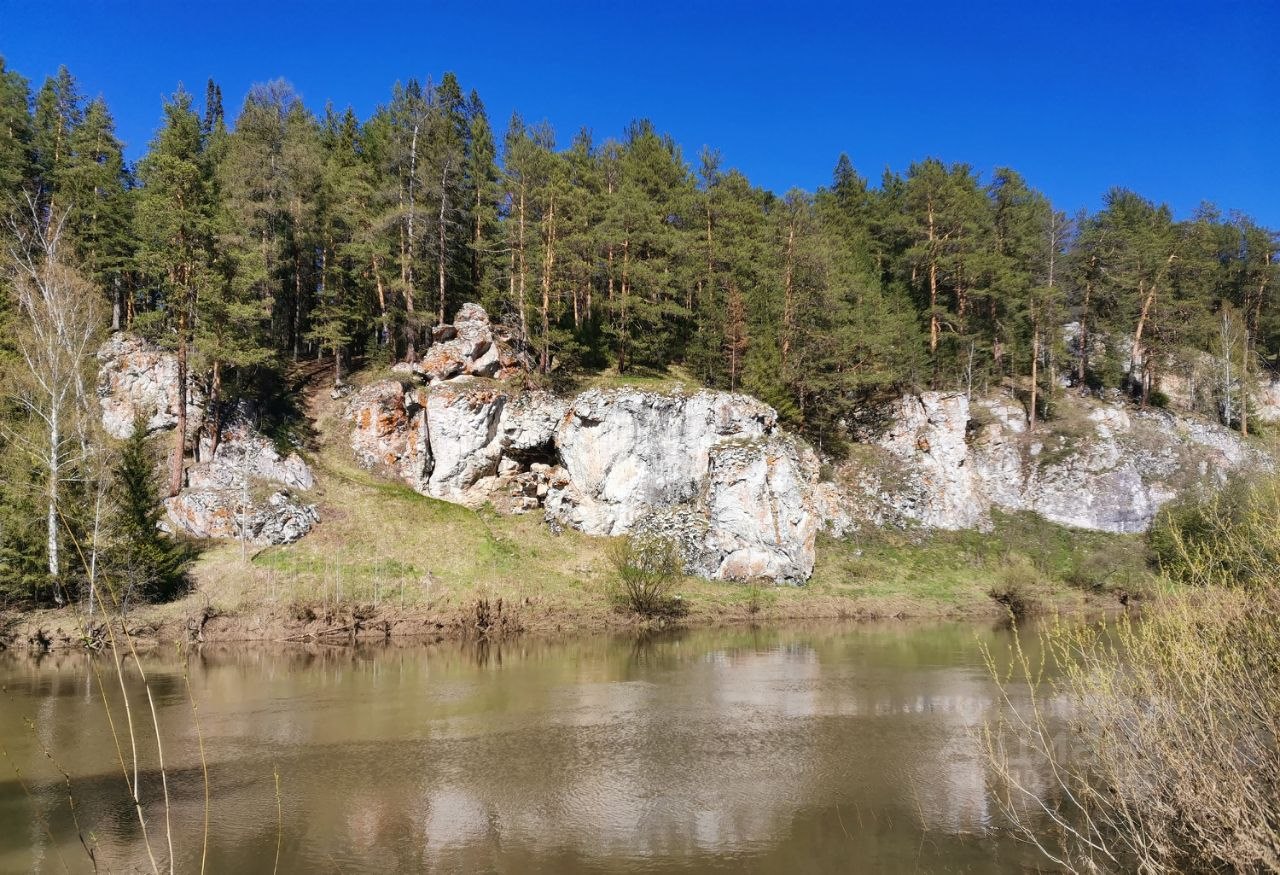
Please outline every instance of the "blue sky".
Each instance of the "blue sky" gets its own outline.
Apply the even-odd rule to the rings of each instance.
[[[426,0],[414,3],[152,2],[127,3],[0,0],[0,55],[36,84],[65,62],[88,93],[106,96],[134,159],[159,124],[162,98],[180,82],[200,95],[209,75],[220,81],[231,115],[251,83],[283,76],[318,110],[328,98],[365,116],[389,95],[393,81],[456,71],[464,87],[478,89],[499,128],[516,108],[530,121],[550,120],[565,144],[583,124],[601,138],[619,133],[630,119],[646,115],[677,138],[690,162],[707,143],[757,183],[777,191],[825,184],[841,150],[872,180],[928,155],[970,163],[988,175],[994,166],[1012,165],[1064,209],[1096,208],[1108,186],[1126,185],[1187,215],[1202,199],[1249,212],[1264,223],[1280,227],[1280,57],[1278,0],[1165,0],[1161,2],[886,2],[662,3],[568,2],[478,3]]]

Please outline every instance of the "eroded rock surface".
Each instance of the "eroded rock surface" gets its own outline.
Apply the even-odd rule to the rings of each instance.
[[[148,432],[174,428],[177,424],[179,405],[177,387],[178,363],[174,354],[131,334],[119,332],[112,335],[98,350],[99,369],[97,389],[104,429],[119,440],[130,436],[137,418],[143,418]],[[189,379],[188,408],[188,431],[194,434],[203,413],[203,398],[195,381]]]
[[[467,303],[461,307],[452,324],[439,325],[432,330],[433,343],[418,361],[411,364],[409,370],[431,383],[437,383],[461,376],[470,376],[506,379],[529,370],[532,363],[516,333],[501,325],[493,325],[486,311],[479,304]]]
[[[693,501],[707,480],[711,447],[727,439],[760,437],[775,430],[777,417],[772,408],[746,396],[705,390],[692,395],[627,390],[591,390],[572,400],[555,440],[557,454],[569,477],[564,489],[553,489],[548,501],[548,515],[590,534],[617,535],[629,532],[641,516],[656,508]]]
[[[433,466],[422,400],[418,390],[407,388],[396,380],[384,380],[369,385],[356,394],[348,404],[345,416],[354,423],[353,446],[358,463],[363,467],[404,481],[416,490],[425,492],[427,482]]]
[[[821,506],[816,499],[818,461],[811,449],[789,436],[776,433],[760,438],[734,439],[711,447],[704,503],[708,522],[706,541],[710,561],[701,569],[708,577],[727,579],[806,579],[812,574],[816,553],[816,537],[823,523]]]
[[[300,503],[284,491],[273,492],[262,501],[253,501],[243,504],[225,490],[184,489],[179,495],[165,501],[168,523],[194,537],[214,539],[240,540],[243,531],[246,541],[258,545],[285,544],[294,542],[310,531],[320,520],[314,505]]]
[[[549,521],[593,534],[614,535],[665,526],[662,533],[680,542],[692,572],[729,580],[761,577],[800,582],[813,572],[815,535],[823,517],[811,487],[817,482],[817,456],[777,430],[774,410],[746,396],[708,391],[693,394],[591,390],[568,401],[545,392],[522,393],[493,380],[460,377],[420,389],[392,380],[377,382],[358,393],[347,408],[356,460],[363,466],[392,474],[424,494],[474,507],[489,503],[503,513],[541,511]],[[425,447],[413,445],[425,433]]]
[[[1221,484],[1232,470],[1269,466],[1269,460],[1234,432],[1201,419],[1155,410],[1135,410],[1123,405],[1072,398],[1062,401],[1062,415],[1029,433],[1024,408],[1008,394],[968,401],[964,394],[926,393],[903,398],[896,404],[889,425],[873,443],[887,455],[869,466],[861,459],[845,477],[878,503],[879,521],[899,519],[946,530],[989,526],[991,510],[1031,511],[1062,525],[1111,532],[1144,532],[1164,503],[1199,484]]]
[[[200,432],[204,402],[192,382],[188,407],[188,434],[193,441],[199,432],[198,460],[186,469],[186,484],[180,494],[164,501],[170,530],[180,530],[195,537],[237,539],[243,537],[256,544],[278,544],[296,541],[320,520],[315,506],[301,502],[292,493],[309,490],[315,485],[311,469],[296,451],[282,456],[273,443],[250,425],[242,412],[229,416],[215,454],[210,434]],[[98,391],[105,429],[115,437],[126,438],[132,433],[135,417],[144,417],[149,431],[171,430],[177,426],[177,356],[139,338],[118,332],[99,349]]]
[[[819,477],[819,460],[808,446],[779,429],[776,411],[748,396],[712,391],[589,390],[569,399],[521,390],[515,381],[487,378],[520,373],[529,361],[502,357],[503,344],[480,309],[467,304],[453,324],[436,328],[434,346],[406,372],[406,381],[384,380],[357,393],[347,408],[357,462],[402,480],[421,493],[474,507],[489,503],[502,512],[542,512],[549,523],[596,535],[657,534],[679,543],[690,571],[714,578],[802,581],[812,573],[819,530],[840,534],[862,525],[909,524],[941,529],[988,528],[993,509],[1034,512],[1065,525],[1116,532],[1143,531],[1166,501],[1199,482],[1218,483],[1232,470],[1270,463],[1236,434],[1202,419],[1071,396],[1060,399],[1060,416],[1029,432],[1023,407],[1010,393],[973,399],[962,393],[910,394],[867,416],[853,429],[857,442],[836,483]],[[412,374],[429,379],[429,386],[414,384]]]

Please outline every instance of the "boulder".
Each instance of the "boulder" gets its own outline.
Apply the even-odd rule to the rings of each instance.
[[[433,343],[417,362],[412,363],[410,370],[431,384],[447,381],[460,376],[506,379],[531,369],[532,363],[517,333],[503,326],[494,326],[485,310],[476,303],[465,303],[459,310],[452,325],[437,325],[432,332]]]
[[[135,419],[143,418],[148,432],[175,428],[178,419],[177,356],[132,334],[117,331],[98,349],[99,368],[97,390],[104,429],[112,436],[122,440],[132,433]],[[195,379],[188,378],[188,434],[194,434],[199,425],[203,411],[203,398]]]
[[[264,501],[242,505],[226,490],[187,489],[164,503],[170,525],[196,538],[239,540],[243,533],[247,541],[258,545],[287,544],[298,540],[320,521],[316,506],[298,503],[285,491],[274,492]]]
[[[314,477],[307,463],[295,452],[282,456],[270,440],[241,419],[224,426],[221,440],[214,454],[208,436],[201,439],[201,460],[187,469],[187,486],[178,495],[164,502],[171,527],[198,538],[240,539],[242,535],[254,544],[281,544],[296,541],[320,521],[316,506],[297,501],[290,492],[310,490],[314,485]],[[264,485],[272,490],[265,499],[259,498]]]

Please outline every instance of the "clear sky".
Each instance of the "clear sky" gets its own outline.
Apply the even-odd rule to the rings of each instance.
[[[398,80],[455,71],[465,89],[478,88],[499,130],[514,108],[531,121],[550,120],[564,144],[584,124],[600,139],[619,134],[630,119],[645,116],[676,137],[691,163],[705,143],[720,149],[726,162],[772,190],[824,185],[841,150],[871,179],[927,156],[970,163],[988,176],[995,166],[1012,165],[1064,209],[1096,208],[1108,186],[1126,185],[1187,215],[1202,199],[1249,212],[1265,224],[1280,228],[1280,0],[1113,0],[1106,2],[935,0],[828,3],[782,0],[767,3],[639,2],[332,2],[137,0],[129,3],[0,0],[0,55],[36,85],[65,62],[88,93],[107,97],[131,158],[138,157],[160,120],[162,97],[181,81],[199,96],[209,75],[219,80],[232,116],[251,82],[286,77],[316,111],[329,99],[366,116]]]

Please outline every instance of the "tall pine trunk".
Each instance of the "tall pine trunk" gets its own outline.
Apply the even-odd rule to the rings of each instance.
[[[793,285],[795,258],[795,244],[796,228],[793,220],[788,227],[788,237],[785,258],[784,279],[783,332],[781,350],[781,366],[785,370],[792,344],[795,316],[795,307]]]
[[[443,325],[445,321],[446,299],[446,265],[447,259],[446,234],[447,182],[450,162],[446,161],[442,172],[441,185],[441,192],[438,216],[437,255],[438,267],[438,296],[437,323]]]
[[[1081,388],[1085,387],[1088,361],[1089,327],[1090,306],[1093,287],[1091,278],[1085,282],[1078,338],[1078,361],[1077,382]]]
[[[187,347],[188,321],[185,305],[179,314],[178,331],[176,394],[177,400],[177,422],[171,458],[169,493],[171,497],[178,495],[181,490],[183,483],[187,423],[187,388],[188,358]]]
[[[929,246],[929,295],[930,317],[930,355],[935,355],[938,347],[940,326],[937,314],[938,284],[937,254],[935,250],[936,238],[935,220],[932,201],[930,199],[927,210],[927,230]],[[935,360],[935,372],[938,365]]]
[[[540,369],[544,374],[550,371],[550,317],[551,292],[555,253],[555,207],[554,194],[549,199],[548,211],[545,219],[544,252],[541,288],[541,320],[542,346],[540,358]]]

